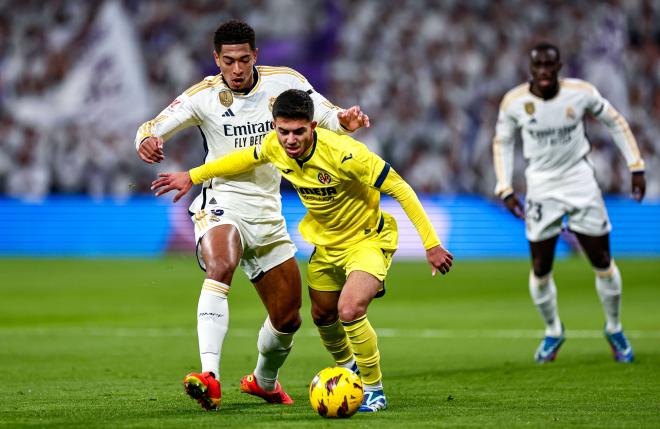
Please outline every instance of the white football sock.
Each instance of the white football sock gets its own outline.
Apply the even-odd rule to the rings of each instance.
[[[372,385],[367,384],[363,384],[363,387],[364,391],[376,391],[383,390],[383,387],[382,380],[377,383]]]
[[[257,363],[254,373],[258,385],[266,391],[270,391],[274,389],[276,384],[279,369],[283,364],[292,347],[294,334],[280,332],[275,329],[268,316],[260,330],[257,344],[259,352]]]
[[[220,358],[222,346],[228,329],[229,319],[229,312],[227,299],[227,295],[229,291],[229,286],[223,283],[209,279],[205,279],[199,299],[197,313],[197,326],[200,357],[202,368],[202,372],[210,371],[219,379]]]
[[[532,300],[538,309],[543,319],[546,326],[545,331],[545,336],[550,336],[557,337],[561,335],[562,329],[561,322],[558,314],[557,303],[557,293],[556,286],[552,277],[552,273],[549,273],[545,276],[539,278],[531,270],[529,278],[529,289]]]
[[[351,359],[345,363],[341,364],[339,363],[335,364],[340,367],[348,369],[352,371],[356,365],[357,365],[354,357],[351,357]]]
[[[604,270],[595,269],[596,277],[596,289],[601,301],[606,319],[606,332],[613,333],[621,331],[622,327],[620,320],[620,312],[622,289],[622,280],[618,268],[612,260],[610,267]]]

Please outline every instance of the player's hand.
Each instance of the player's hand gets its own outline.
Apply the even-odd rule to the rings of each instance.
[[[351,132],[363,127],[367,128],[370,127],[370,121],[368,116],[362,112],[360,106],[356,105],[338,113],[337,116],[342,127]]]
[[[164,173],[159,174],[159,178],[152,182],[151,190],[154,191],[156,196],[160,196],[170,191],[175,190],[180,191],[173,197],[173,202],[177,202],[181,198],[190,190],[193,184],[188,172]]]
[[[503,200],[506,207],[514,216],[520,219],[524,219],[524,208],[519,199],[513,194],[511,194]]]
[[[163,148],[163,140],[158,137],[152,136],[143,140],[140,145],[138,149],[138,155],[144,162],[152,164],[154,163],[158,163],[165,159]]]
[[[631,177],[632,193],[632,198],[640,203],[644,197],[646,185],[644,171],[640,172],[633,172]]]
[[[432,276],[435,276],[438,270],[444,275],[444,274],[448,273],[450,269],[453,264],[453,256],[450,252],[445,249],[440,245],[431,248],[426,251],[427,260],[432,268]]]

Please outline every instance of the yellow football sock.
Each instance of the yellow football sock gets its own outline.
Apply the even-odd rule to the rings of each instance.
[[[353,321],[343,321],[341,322],[347,335],[352,351],[361,374],[362,379],[365,384],[371,385],[379,383],[382,377],[380,366],[380,355],[377,344],[377,336],[375,331],[370,324],[365,314],[364,316]]]
[[[350,348],[347,336],[342,325],[338,319],[333,324],[324,326],[317,326],[320,336],[321,341],[325,348],[332,356],[337,364],[342,365],[352,360],[353,354]]]

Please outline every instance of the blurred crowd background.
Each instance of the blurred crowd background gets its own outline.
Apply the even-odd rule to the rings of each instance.
[[[256,30],[260,64],[289,66],[305,74],[319,92],[340,106],[359,104],[371,119],[372,127],[355,135],[387,160],[420,192],[473,193],[491,196],[496,182],[492,167],[491,144],[499,102],[506,91],[528,79],[528,50],[543,39],[559,45],[564,65],[562,76],[581,77],[595,84],[629,122],[646,161],[649,197],[660,197],[660,17],[660,0],[601,1],[447,0],[235,0],[123,0],[95,1],[79,0],[0,0],[0,194],[37,200],[51,194],[77,194],[125,196],[147,192],[155,173],[199,165],[204,155],[200,133],[195,129],[185,131],[166,144],[166,162],[155,167],[140,162],[132,142],[139,124],[154,117],[179,94],[205,76],[219,73],[212,59],[212,34],[221,22],[234,18],[246,20]],[[590,120],[586,126],[599,179],[606,193],[628,193],[629,173],[605,126]],[[522,190],[524,159],[517,153],[517,189]]]

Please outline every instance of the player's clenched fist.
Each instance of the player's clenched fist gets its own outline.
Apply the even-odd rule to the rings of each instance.
[[[434,277],[439,270],[443,275],[448,273],[450,269],[453,264],[453,255],[448,251],[441,246],[443,245],[438,245],[431,248],[426,251],[427,256],[427,260],[432,267],[432,274]]]
[[[151,164],[160,162],[164,159],[163,144],[163,140],[159,137],[151,136],[143,140],[138,149],[138,153],[140,158],[144,161]]]
[[[520,219],[524,219],[525,215],[524,214],[524,208],[521,203],[519,199],[513,194],[511,194],[504,199],[504,203],[508,210],[515,216]]]
[[[368,128],[370,125],[370,121],[368,115],[364,114],[361,110],[360,106],[356,105],[338,113],[337,116],[340,123],[342,127],[351,132],[363,127]]]

